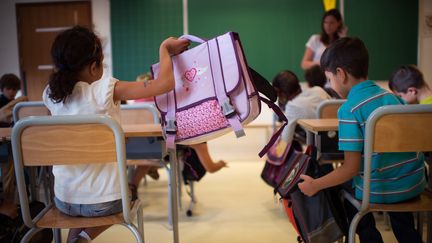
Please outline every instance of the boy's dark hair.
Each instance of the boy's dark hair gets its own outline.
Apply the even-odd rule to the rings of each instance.
[[[426,85],[426,84],[424,80],[422,72],[414,65],[402,65],[397,69],[393,72],[389,80],[389,88],[393,91],[405,93],[410,87],[420,88]]]
[[[321,30],[320,39],[323,44],[327,46],[328,45],[330,44],[330,36],[325,32],[324,25],[324,21],[327,16],[332,16],[339,22],[341,22],[341,24],[340,28],[344,27],[343,26],[342,18],[341,14],[338,9],[332,9],[326,12],[325,12],[322,18],[321,25]],[[340,38],[339,33],[340,29],[333,34],[333,40],[336,40]]]
[[[279,72],[273,79],[272,82],[272,86],[282,92],[287,96],[287,98],[291,97],[301,92],[301,87],[299,81],[297,77],[293,72],[286,70]]]
[[[324,52],[322,56],[320,61],[321,67],[324,71],[335,73],[337,68],[341,68],[350,74],[355,78],[368,78],[368,72],[369,58],[368,51],[363,42],[359,38],[351,37],[345,37],[336,41],[329,46]]]
[[[103,57],[101,41],[92,30],[81,26],[77,26],[64,31],[57,36],[54,41],[51,48],[51,56],[56,68],[56,70],[51,74],[49,82],[49,98],[53,100],[56,103],[65,102],[66,98],[71,94],[75,85],[78,81],[78,73],[88,65],[94,62],[99,66],[102,65],[102,59]]]
[[[315,65],[305,71],[304,76],[305,79],[310,87],[318,86],[320,87],[324,87],[327,81],[327,79],[324,73],[319,65]]]
[[[0,79],[0,90],[3,91],[5,87],[6,88],[17,90],[19,90],[21,86],[21,82],[20,79],[14,74],[10,73],[8,74],[4,74]]]

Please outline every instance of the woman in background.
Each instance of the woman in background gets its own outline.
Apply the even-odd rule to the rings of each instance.
[[[306,48],[301,64],[302,69],[306,70],[316,65],[320,65],[320,59],[322,54],[327,47],[332,43],[342,37],[346,36],[347,30],[343,23],[342,17],[338,9],[333,9],[328,11],[323,15],[321,23],[321,34],[315,34],[311,36],[306,44]]]

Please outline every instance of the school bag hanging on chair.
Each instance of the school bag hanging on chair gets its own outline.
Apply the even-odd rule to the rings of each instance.
[[[186,35],[181,37],[201,44],[178,55],[172,57],[174,76],[176,83],[173,91],[155,97],[156,106],[161,115],[161,122],[168,148],[174,148],[174,143],[187,145],[201,143],[215,138],[234,130],[237,137],[244,136],[243,126],[251,122],[261,113],[261,100],[268,104],[278,115],[285,122],[273,136],[270,141],[259,154],[262,157],[280,134],[286,124],[287,120],[279,108],[273,103],[276,99],[276,95],[272,94],[272,101],[259,96],[255,82],[259,83],[262,88],[260,92],[265,93],[267,91],[274,92],[270,84],[256,72],[248,67],[238,33],[229,32],[225,34],[209,40],[205,40],[191,35]],[[157,78],[159,71],[159,62],[151,67],[153,78]]]

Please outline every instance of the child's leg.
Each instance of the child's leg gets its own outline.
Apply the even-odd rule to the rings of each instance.
[[[364,215],[360,221],[357,226],[356,232],[360,238],[360,242],[375,243],[375,242],[380,243],[384,242],[379,231],[377,230],[374,218],[372,213],[367,213],[369,214]],[[345,207],[348,219],[348,222],[351,222],[353,218],[358,211],[348,200],[345,200]]]
[[[422,240],[419,234],[415,229],[414,222],[414,218],[412,213],[410,212],[389,212],[390,219],[394,235],[398,241],[398,242],[403,243],[420,243],[423,241]]]
[[[226,162],[221,160],[217,162],[213,162],[213,161],[210,156],[208,149],[207,143],[202,143],[200,144],[190,145],[191,148],[194,149],[198,156],[202,165],[203,165],[207,172],[212,173],[216,172],[223,168],[224,167],[226,167]]]
[[[67,240],[68,243],[71,242],[77,242],[76,239],[80,237],[85,239],[88,241],[87,242],[94,239],[103,232],[108,229],[111,225],[107,225],[109,226],[105,226],[86,228],[80,228],[70,229],[69,232]],[[82,232],[86,232],[85,233],[86,236],[84,237]],[[86,238],[89,237],[90,239]]]
[[[358,224],[355,232],[359,235],[360,242],[383,242],[380,232],[376,228],[375,220],[372,213],[367,213],[369,214],[364,215]],[[355,215],[358,211],[348,200],[344,200],[344,204],[349,224]],[[341,185],[344,190],[352,194],[354,193],[352,186],[352,180],[346,182]]]
[[[135,186],[138,187],[139,184],[143,177],[148,173],[151,168],[151,166],[141,165],[143,166],[137,166],[137,167],[134,172],[134,174],[131,182],[130,183]]]
[[[70,229],[68,234],[67,241],[67,242],[71,242],[73,239],[77,238],[79,234],[84,228],[74,228]]]

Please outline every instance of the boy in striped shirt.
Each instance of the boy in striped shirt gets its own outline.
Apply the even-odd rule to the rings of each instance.
[[[362,41],[357,38],[341,38],[328,47],[321,58],[321,66],[330,82],[332,87],[339,95],[347,100],[340,108],[338,112],[339,126],[339,150],[344,151],[345,159],[343,165],[330,173],[320,178],[314,179],[306,175],[301,175],[303,182],[299,184],[299,188],[304,194],[311,196],[323,189],[348,182],[352,179],[352,186],[348,189],[354,193],[356,198],[362,200],[363,174],[363,155],[365,122],[371,113],[379,107],[387,105],[406,104],[402,99],[379,87],[372,81],[368,79],[368,52]],[[404,201],[417,196],[424,190],[426,183],[424,173],[423,155],[419,153],[375,153],[372,160],[370,203],[392,203]],[[394,234],[399,242],[423,242],[414,227],[414,221],[412,213],[398,212],[389,212],[391,222]],[[376,228],[372,212],[363,217],[356,230],[361,242],[383,242],[380,233]],[[347,213],[351,220],[357,210],[352,205],[346,203]]]

